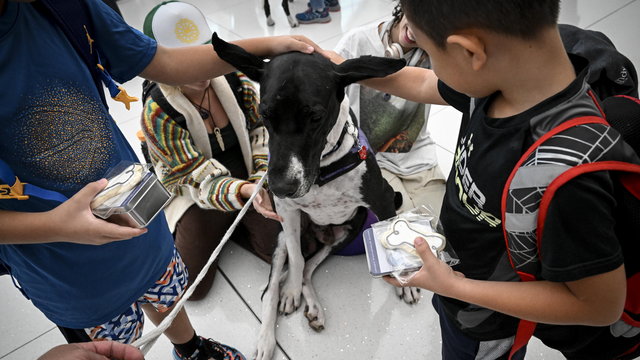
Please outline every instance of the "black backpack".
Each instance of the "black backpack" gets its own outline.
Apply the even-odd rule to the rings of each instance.
[[[566,51],[589,59],[589,69],[587,80],[591,88],[590,95],[601,113],[601,117],[586,117],[569,119],[550,131],[538,140],[528,149],[514,168],[504,187],[502,199],[502,226],[510,262],[522,281],[532,281],[536,279],[539,263],[539,248],[542,237],[546,212],[556,190],[573,178],[585,173],[606,170],[614,172],[617,180],[616,199],[618,205],[616,216],[618,234],[640,232],[640,144],[640,102],[638,98],[638,81],[636,69],[628,58],[618,52],[614,45],[602,32],[581,29],[570,25],[558,25]],[[621,243],[625,257],[625,268],[627,276],[627,295],[624,311],[619,320],[633,327],[640,327],[640,265],[638,261],[632,261],[640,250],[640,242]],[[548,174],[549,178],[542,184],[534,184],[525,176],[519,176],[516,188],[512,181],[518,176],[521,169],[536,163],[540,156],[552,158],[555,152],[569,151],[561,157],[569,169],[559,174]],[[520,321],[509,359],[529,341],[535,330],[536,324],[525,320]],[[528,214],[537,214],[535,224],[528,231],[522,231],[522,227],[513,226],[508,223]],[[522,204],[523,192],[529,192],[526,204]],[[546,144],[548,149],[547,154],[537,154]],[[605,147],[594,146],[595,142],[604,143],[606,137],[607,142]],[[572,163],[582,153],[585,157]],[[605,136],[599,139],[593,134]],[[515,215],[510,221],[509,214]]]
[[[617,96],[604,99],[602,117],[587,116],[570,119],[561,123],[537,140],[522,156],[511,173],[504,187],[502,199],[502,225],[510,263],[522,281],[535,281],[540,269],[540,247],[542,242],[546,213],[556,191],[572,179],[583,174],[600,171],[612,171],[616,181],[616,233],[621,236],[621,245],[625,259],[625,267],[627,278],[627,296],[624,311],[620,319],[632,327],[640,327],[640,263],[632,260],[640,253],[640,245],[635,234],[640,233],[640,125],[640,99],[625,96]],[[526,344],[535,331],[536,323],[520,320],[513,346],[511,356]]]

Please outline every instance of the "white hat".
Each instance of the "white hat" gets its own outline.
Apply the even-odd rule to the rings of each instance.
[[[203,44],[211,41],[212,32],[203,13],[198,8],[191,4],[185,2],[173,1],[165,1],[153,8],[146,16],[143,27],[143,32],[148,36],[155,39],[159,44],[169,47],[177,47]]]

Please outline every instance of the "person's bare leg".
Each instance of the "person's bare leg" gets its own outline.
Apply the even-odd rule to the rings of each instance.
[[[174,344],[183,344],[191,340],[195,332],[195,331],[184,308],[182,308],[172,323],[164,332],[165,336]],[[164,312],[159,312],[150,304],[144,304],[142,307],[149,319],[157,326],[160,324],[162,320],[168,316],[172,308]]]

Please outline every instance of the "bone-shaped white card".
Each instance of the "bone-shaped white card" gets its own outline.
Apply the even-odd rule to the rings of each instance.
[[[413,227],[405,219],[397,219],[390,225],[390,230],[386,235],[382,237],[381,242],[387,249],[401,249],[417,256],[417,253],[413,244],[416,237],[421,237],[425,239],[429,245],[432,252],[435,256],[438,256],[437,252],[443,250],[446,242],[445,237],[432,231],[430,227],[420,226],[419,230]]]
[[[121,172],[115,176],[109,179],[107,186],[95,196],[91,203],[91,208],[94,209],[102,205],[113,206],[119,196],[133,189],[142,179],[145,173],[145,169],[143,165],[139,164],[131,164]]]

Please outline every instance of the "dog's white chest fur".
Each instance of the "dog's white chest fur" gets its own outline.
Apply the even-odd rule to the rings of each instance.
[[[356,168],[324,185],[325,186],[312,185],[308,193],[299,198],[291,199],[282,199],[276,198],[276,207],[282,207],[297,208],[308,214],[311,220],[318,225],[341,224],[351,219],[355,213],[357,207],[366,205],[364,201],[359,187],[362,182],[362,177],[367,170],[365,162],[361,162]]]

